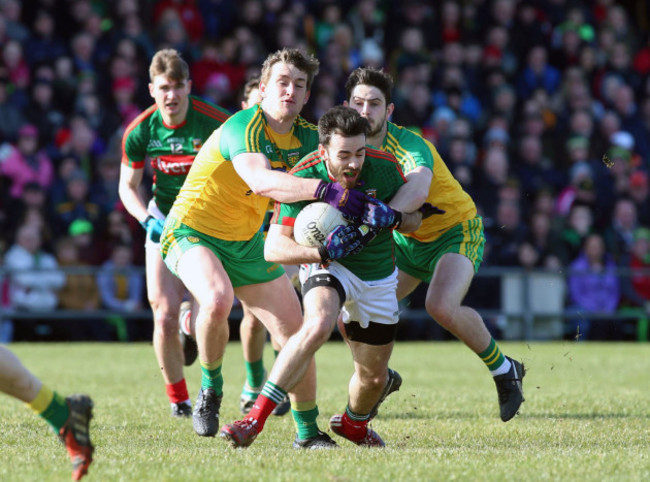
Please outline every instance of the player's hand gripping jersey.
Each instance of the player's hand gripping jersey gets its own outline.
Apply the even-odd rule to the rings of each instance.
[[[355,189],[371,195],[384,202],[388,202],[406,181],[399,163],[392,155],[367,147],[365,160]],[[388,277],[394,272],[395,265],[392,230],[380,230],[377,236],[357,254],[338,259],[337,262],[344,266],[361,279],[365,281],[372,281]],[[316,178],[332,182],[328,174],[325,162],[316,151],[304,158],[291,172],[294,175],[307,178]],[[276,204],[275,213],[271,222],[277,224],[293,226],[296,217],[302,208],[311,201],[302,201],[288,204]]]
[[[431,142],[407,129],[388,122],[387,134],[381,149],[393,154],[401,164],[404,173],[408,173],[418,166],[424,166],[433,170],[433,177],[426,202],[444,211],[444,214],[435,214],[422,221],[422,225],[417,231],[403,235],[425,242],[434,240],[451,227],[473,218],[477,213],[475,204],[471,198],[463,189],[459,182],[455,179]]]
[[[223,126],[212,134],[199,153],[171,212],[171,216],[179,222],[208,235],[227,241],[247,241],[261,228],[269,203],[269,198],[254,194],[235,170],[231,160],[240,153],[262,153],[268,158],[272,169],[288,171],[303,157],[318,147],[317,127],[298,116],[289,134],[280,135],[271,130],[261,108],[257,105],[233,115]]]
[[[153,197],[162,214],[167,215],[191,167],[195,157],[210,134],[224,123],[229,115],[227,111],[213,104],[208,103],[194,96],[189,96],[189,106],[185,122],[173,127],[165,125],[160,111],[155,104],[144,111],[129,124],[123,137],[122,150],[122,163],[136,169],[144,168],[146,157],[150,160],[154,174]]]

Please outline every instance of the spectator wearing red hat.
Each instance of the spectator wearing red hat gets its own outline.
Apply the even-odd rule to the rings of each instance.
[[[6,176],[11,180],[10,195],[15,199],[21,197],[24,186],[28,183],[36,182],[46,189],[52,184],[54,173],[52,162],[43,150],[39,150],[39,133],[37,128],[30,124],[25,124],[19,129],[16,147],[4,142],[0,151],[0,174]]]

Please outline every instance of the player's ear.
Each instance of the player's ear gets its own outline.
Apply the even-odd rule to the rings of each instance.
[[[395,108],[394,103],[390,103],[387,107],[386,112],[387,113],[387,117],[390,117],[392,114]]]
[[[306,93],[304,103],[303,101],[303,106],[306,105],[306,104],[308,101],[309,100],[311,91],[309,89]]]
[[[154,93],[154,86],[152,82],[148,83],[148,87],[150,95],[153,98],[155,98]]]
[[[189,78],[187,81],[187,87],[188,93],[191,92],[192,86],[192,82]]]
[[[326,160],[327,158],[327,151],[324,145],[323,144],[319,144],[318,147],[318,153],[320,157]]]
[[[349,107],[349,104],[347,100],[344,100],[342,105],[345,107]]]

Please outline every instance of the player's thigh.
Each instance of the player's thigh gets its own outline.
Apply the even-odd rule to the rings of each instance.
[[[292,285],[287,276],[284,274],[278,278],[262,283],[246,285],[235,288],[236,295],[269,330],[274,337],[282,344],[290,336],[298,330],[302,322],[302,314],[299,299]]]
[[[222,260],[226,258],[229,243],[213,238],[177,221],[172,218],[168,217],[161,239],[161,251],[163,259],[169,270],[179,278],[201,308],[207,308],[229,313],[234,299],[232,284]]]
[[[422,281],[420,279],[413,276],[399,269],[397,278],[398,282],[396,294],[397,294],[397,299],[401,300],[413,292]]]
[[[152,245],[146,247],[146,272],[147,292],[148,298],[152,305],[164,304],[178,307],[182,299],[184,292],[184,287],[182,282],[169,271],[162,258],[158,245]]]
[[[229,278],[220,260],[212,250],[202,245],[198,245],[184,252],[177,262],[177,272],[180,278],[200,306],[219,305],[225,310],[230,310],[234,299],[233,289]]]
[[[303,308],[304,312],[303,321],[303,326],[311,329],[320,331],[329,337],[334,329],[341,313],[341,309],[343,301],[340,292],[334,287],[327,285],[318,285],[304,292],[303,299]]]
[[[427,300],[435,301],[440,300],[450,304],[460,305],[466,294],[471,284],[474,274],[474,268],[472,263],[468,258],[463,255],[455,253],[446,253],[439,259],[427,292]]]
[[[245,326],[247,330],[256,331],[264,329],[264,325],[256,317],[248,306],[248,304],[240,300],[242,309],[242,317],[240,325]]]

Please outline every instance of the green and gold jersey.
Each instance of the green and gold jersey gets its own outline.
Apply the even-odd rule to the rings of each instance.
[[[365,159],[358,181],[360,187],[354,188],[365,192],[387,203],[406,181],[399,164],[393,155],[367,147]],[[380,230],[379,234],[358,254],[345,257],[336,261],[366,282],[385,278],[391,274],[395,268],[394,249],[392,231],[388,230]],[[316,151],[304,158],[291,172],[295,176],[320,179],[333,182],[328,173],[325,161],[320,157]],[[285,204],[276,203],[275,213],[271,221],[272,223],[293,226],[297,215],[304,206],[312,201],[303,201],[295,203]]]
[[[163,214],[167,215],[188,173],[196,155],[212,132],[223,124],[230,114],[222,108],[190,95],[188,111],[185,121],[177,126],[169,126],[165,124],[159,109],[155,104],[144,111],[129,124],[124,134],[122,142],[122,163],[135,169],[143,169],[148,158],[153,169],[153,194],[156,204]]]
[[[268,124],[262,109],[257,105],[232,115],[224,125],[212,134],[198,154],[172,209],[172,215],[181,222],[196,230],[216,238],[229,241],[247,241],[260,229],[269,205],[269,198],[254,194],[234,169],[232,159],[243,153],[262,153],[269,159],[271,169],[288,172],[303,157],[318,147],[317,127],[298,116],[289,133],[281,135],[273,131]]]
[[[455,225],[473,218],[477,213],[475,204],[469,195],[465,192],[460,184],[453,176],[432,143],[413,132],[407,129],[388,122],[387,134],[380,149],[392,153],[400,163],[404,172],[408,174],[412,170],[418,166],[423,166],[433,170],[433,176],[428,196],[427,202],[445,211],[445,213],[433,215],[423,221],[421,226],[417,231],[405,235],[423,242],[433,241],[448,229]]]

